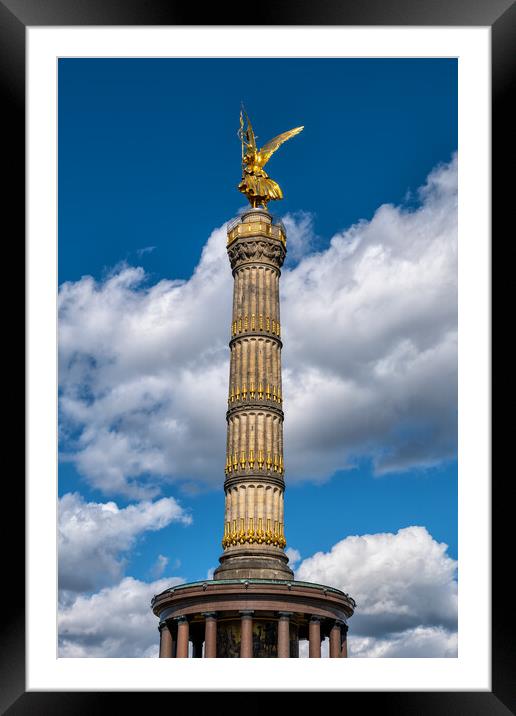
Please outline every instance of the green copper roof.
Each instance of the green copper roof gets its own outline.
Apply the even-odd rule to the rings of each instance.
[[[209,580],[204,580],[177,585],[166,590],[160,594],[170,593],[193,586],[198,586],[216,584],[276,584],[297,586],[301,586],[311,588],[315,588],[343,595],[354,603],[354,600],[341,590],[321,584],[292,580],[268,579],[250,578],[248,579],[231,579]]]

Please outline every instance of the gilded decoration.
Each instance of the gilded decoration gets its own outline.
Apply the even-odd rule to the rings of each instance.
[[[238,135],[241,141],[242,153],[242,179],[237,188],[247,197],[252,207],[256,208],[261,205],[266,209],[268,201],[283,199],[282,191],[278,184],[270,178],[263,168],[277,149],[285,142],[304,130],[302,126],[289,130],[278,135],[264,145],[260,150],[257,146],[255,134],[247,113],[242,107],[240,114],[240,124]]]
[[[283,475],[284,471],[283,459],[282,455],[278,454],[267,453],[261,449],[255,452],[252,448],[248,454],[241,452],[239,456],[235,453],[227,456],[225,468],[225,474],[228,475],[232,473],[246,469],[246,468],[263,470],[263,469]]]
[[[240,386],[231,387],[228,402],[230,406],[234,401],[245,400],[253,401],[257,399],[260,400],[271,400],[279,404],[282,404],[282,395],[281,388],[278,386],[268,384],[264,386],[260,381],[257,385],[251,381],[248,387],[246,383],[244,383]]]
[[[244,529],[243,518],[241,521],[241,527],[237,530],[237,520],[233,520],[233,525],[226,521],[222,545],[225,550],[231,546],[236,546],[246,544],[251,544],[266,545],[284,548],[287,543],[284,534],[284,524],[275,521],[272,527],[271,520],[267,518],[266,527],[267,528],[263,529],[262,518],[258,518],[258,527],[255,531],[253,524],[253,518],[249,518],[249,525],[248,529]]]
[[[233,320],[231,334],[235,336],[242,333],[251,332],[267,332],[278,337],[281,335],[280,322],[262,314],[251,314],[251,316],[247,315],[241,316]]]
[[[265,237],[275,239],[280,241],[285,248],[286,246],[286,236],[281,226],[274,224],[270,224],[263,222],[248,222],[244,223],[238,223],[228,231],[227,245],[229,246],[240,237],[245,238],[246,234],[254,236],[261,235]]]

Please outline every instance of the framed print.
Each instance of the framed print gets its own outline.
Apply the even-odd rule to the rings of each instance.
[[[243,24],[225,10],[194,23],[188,11],[160,2],[123,4],[23,3],[0,3],[3,86],[15,155],[7,205],[17,207],[27,235],[27,480],[9,484],[18,513],[7,561],[18,594],[3,632],[2,707],[12,713],[43,710],[75,712],[102,707],[106,691],[348,691],[398,713],[507,713],[511,703],[511,661],[505,626],[511,613],[499,586],[506,521],[492,520],[490,509],[507,502],[505,483],[490,491],[490,216],[502,211],[507,188],[497,181],[501,137],[510,134],[505,106],[512,76],[511,35],[515,14],[510,2],[476,6],[476,16],[454,3],[415,9],[410,2],[377,7],[298,6]],[[244,662],[165,661],[162,656],[347,656],[346,662],[299,658],[276,667],[267,659]],[[283,390],[285,407],[287,497],[283,522]],[[21,545],[26,544],[26,592],[24,596]],[[232,303],[229,346],[224,333]],[[490,201],[491,150],[495,191]],[[250,398],[268,405],[256,412]]]

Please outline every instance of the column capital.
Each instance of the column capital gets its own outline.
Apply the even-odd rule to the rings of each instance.
[[[278,611],[278,615],[280,619],[289,619],[293,616],[293,612],[283,611]]]
[[[168,628],[168,625],[166,621],[163,621],[159,623],[158,628],[158,630],[160,633],[163,629]]]
[[[178,615],[180,616],[176,616],[173,618],[175,622],[181,623],[188,622],[188,620],[187,616],[183,615]]]
[[[242,618],[246,617],[251,618],[254,614],[254,610],[240,610],[239,613]]]
[[[311,615],[310,617],[310,621],[319,623],[322,621],[322,617],[321,617],[317,615]]]
[[[201,615],[202,616],[206,619],[216,619],[217,617],[217,612],[213,611],[208,611],[210,612],[202,612]]]

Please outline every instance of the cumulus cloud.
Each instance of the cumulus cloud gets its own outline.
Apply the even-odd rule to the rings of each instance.
[[[172,498],[163,498],[154,502],[140,502],[121,509],[115,502],[99,503],[87,502],[77,493],[68,493],[59,500],[58,544],[59,552],[59,586],[62,603],[70,603],[74,593],[90,591],[118,582],[122,576],[126,563],[126,554],[134,545],[137,539],[143,532],[160,530],[175,521],[186,525],[191,523],[191,516]],[[166,561],[160,573],[161,574],[166,566]]]
[[[456,631],[449,631],[441,627],[417,627],[398,634],[394,634],[387,638],[355,637],[352,633],[348,639],[348,656],[355,658],[393,658],[397,657],[406,658],[453,658],[457,656],[458,639]]]
[[[59,294],[59,330],[60,408],[65,437],[63,448],[65,459],[73,459],[78,469],[92,485],[106,493],[117,493],[139,499],[157,494],[162,480],[219,482],[220,476],[216,468],[224,463],[224,414],[228,375],[227,346],[232,284],[231,273],[225,252],[226,235],[224,228],[214,231],[204,248],[198,267],[189,281],[163,281],[148,287],[143,269],[126,266],[99,284],[90,277],[62,285]]]
[[[299,211],[284,215],[282,218],[288,237],[288,251],[285,266],[290,267],[313,250],[316,238],[314,232],[314,216],[311,212]]]
[[[357,600],[356,612],[349,622],[350,630],[348,640],[349,655],[356,658],[395,657],[453,657],[457,655],[457,603],[456,562],[446,554],[447,546],[435,541],[424,527],[407,527],[394,534],[386,533],[347,537],[326,553],[319,552],[302,561],[295,573],[295,579],[333,585],[349,593]],[[158,651],[157,620],[149,608],[151,596],[185,580],[178,578],[168,578],[146,583],[126,576],[118,584],[104,588],[94,594],[76,595],[61,607],[59,615],[59,655],[66,657],[157,657]],[[300,658],[308,657],[308,642],[300,642]],[[328,639],[322,643],[322,656],[328,656]],[[297,549],[290,554],[297,562],[300,558]]]
[[[412,526],[400,530],[396,533],[382,533],[348,537],[339,542],[328,552],[319,552],[301,562],[295,573],[296,579],[332,585],[351,595],[357,603],[356,613],[350,620],[350,650],[353,656],[456,656],[457,600],[456,561],[449,557],[446,544],[436,542],[424,527]]]
[[[282,297],[284,352],[285,440],[290,475],[325,478],[336,470],[350,465],[358,454],[371,456],[378,472],[428,466],[455,455],[457,427],[457,168],[455,156],[451,163],[435,168],[420,191],[421,206],[414,211],[388,205],[379,208],[370,222],[364,221],[333,237],[327,250],[304,258],[296,268],[285,272],[282,282]]]
[[[292,547],[288,547],[286,548],[285,552],[289,560],[289,564],[291,568],[301,559],[301,555],[299,551],[296,549]]]
[[[309,644],[308,640],[303,640],[299,642],[299,658],[309,658]],[[325,658],[329,657],[329,642],[328,638],[324,638],[321,643],[321,658]]]
[[[156,578],[160,577],[164,572],[169,562],[169,558],[165,556],[160,554],[157,559],[151,571],[153,576]]]
[[[448,164],[437,167],[420,190],[417,209],[383,205],[369,221],[362,221],[332,238],[328,249],[313,254],[313,217],[302,213],[284,217],[289,231],[289,246],[300,263],[284,269],[282,281],[282,317],[285,414],[285,458],[288,480],[325,480],[363,455],[372,459],[377,473],[430,466],[456,454],[457,355],[457,157]],[[157,495],[166,481],[174,481],[189,489],[220,484],[224,455],[232,280],[225,249],[225,225],[210,235],[194,273],[188,281],[164,280],[149,286],[143,269],[124,265],[99,283],[90,277],[61,285],[59,296],[60,421],[64,459],[72,459],[91,485],[107,494],[122,494],[139,500]]]
[[[117,585],[105,588],[92,595],[80,595],[69,605],[61,609],[58,618],[59,642],[59,657],[157,657],[159,652],[158,620],[149,607],[152,597],[168,588],[185,581],[179,578],[163,579],[149,583],[142,582],[131,577],[126,577]]]

